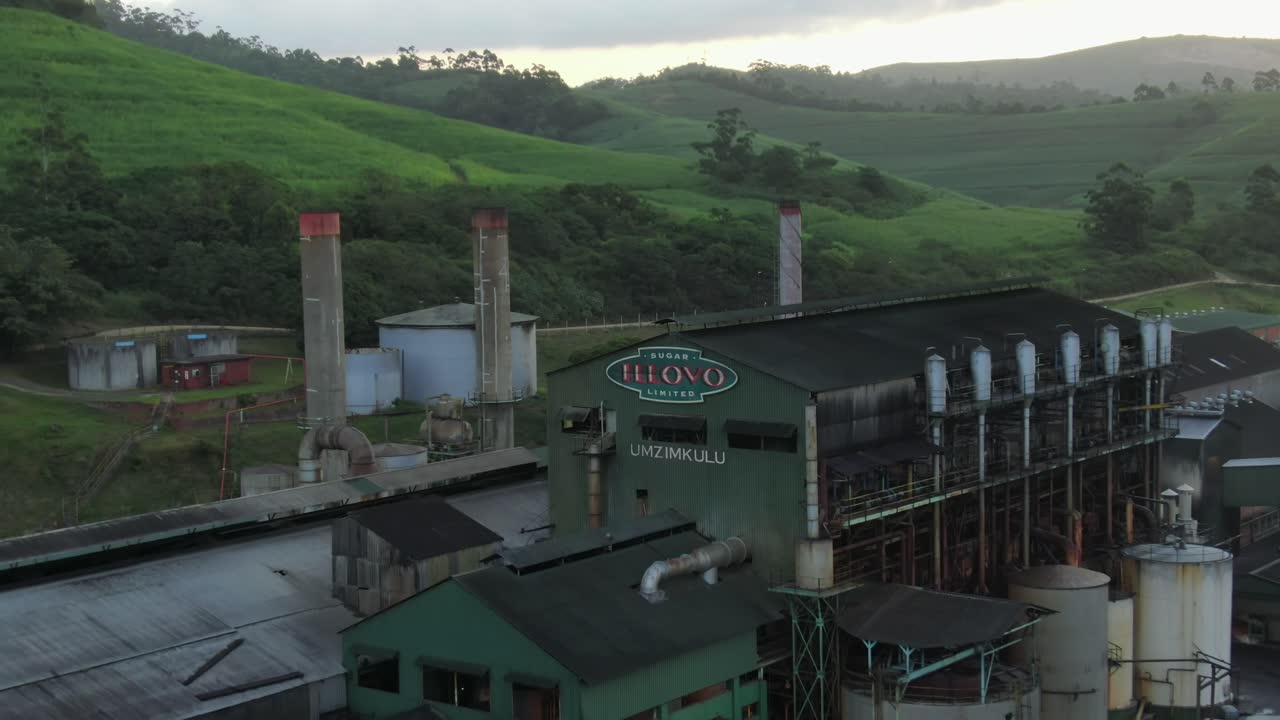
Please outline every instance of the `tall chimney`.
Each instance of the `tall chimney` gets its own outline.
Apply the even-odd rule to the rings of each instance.
[[[513,400],[508,222],[506,208],[486,208],[474,211],[472,218],[473,261],[476,320],[477,392],[483,415],[480,435],[483,449],[506,449],[514,447]]]
[[[346,422],[345,349],[339,215],[335,213],[303,213],[299,217],[306,379],[306,426],[311,429],[323,426],[343,426]],[[319,472],[303,473],[310,482],[335,480],[346,474],[348,463],[347,452],[326,448],[318,454]]]
[[[777,302],[781,305],[793,304],[802,302],[802,244],[801,240],[802,220],[800,204],[795,201],[783,201],[779,207],[779,219],[780,223]]]

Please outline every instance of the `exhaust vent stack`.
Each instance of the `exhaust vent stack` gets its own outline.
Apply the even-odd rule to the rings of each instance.
[[[779,207],[779,223],[780,227],[778,273],[778,304],[783,305],[795,304],[803,301],[802,284],[802,217],[800,204],[795,201],[783,201]]]
[[[476,316],[475,335],[477,364],[476,391],[482,412],[480,431],[481,451],[514,448],[512,358],[509,259],[508,217],[506,208],[477,209],[472,216],[473,265]]]

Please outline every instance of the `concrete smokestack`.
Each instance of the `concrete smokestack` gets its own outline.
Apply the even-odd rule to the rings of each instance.
[[[343,306],[339,215],[335,213],[308,213],[300,215],[299,221],[306,373],[306,412],[305,425],[309,428],[346,425],[344,313]],[[325,449],[320,459],[322,480],[335,480],[345,472],[346,452]]]
[[[778,287],[778,303],[782,305],[794,304],[802,302],[802,220],[800,204],[795,201],[783,201],[779,207],[780,234],[779,238]]]
[[[476,318],[477,393],[484,417],[481,429],[482,449],[506,449],[514,447],[513,400],[508,221],[506,208],[476,209],[472,217],[473,262]]]

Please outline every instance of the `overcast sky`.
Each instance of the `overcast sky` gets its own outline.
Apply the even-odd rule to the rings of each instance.
[[[507,60],[524,66],[537,61],[557,70],[573,85],[606,75],[628,77],[703,59],[712,65],[743,68],[757,58],[855,71],[892,62],[1032,57],[1143,36],[1186,34],[1280,36],[1280,2],[1273,0],[1218,0],[1210,4],[1180,0],[519,0],[473,0],[466,2],[431,0],[151,0],[153,8],[178,7],[196,13],[207,32],[219,26],[238,36],[256,35],[281,48],[308,47],[326,56],[355,55],[371,58],[392,54],[398,46],[415,45],[425,55],[445,49],[490,48]]]

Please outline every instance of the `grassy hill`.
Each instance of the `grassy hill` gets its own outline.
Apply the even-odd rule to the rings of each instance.
[[[1230,75],[1242,88],[1247,87],[1255,72],[1280,66],[1280,39],[1179,36],[1137,39],[1038,58],[936,63],[900,63],[865,70],[861,75],[877,75],[890,82],[930,81],[949,82],[958,80],[1032,87],[1068,81],[1081,88],[1095,89],[1128,98],[1138,83],[1153,83],[1163,87],[1169,82],[1198,91],[1204,72],[1212,72],[1218,80]]]
[[[1093,185],[1095,175],[1117,161],[1125,161],[1158,181],[1186,177],[1203,200],[1211,202],[1237,198],[1249,172],[1263,162],[1280,162],[1280,93],[1241,93],[1211,97],[1218,119],[1203,127],[1179,127],[1178,117],[1189,117],[1198,97],[1014,115],[842,112],[779,104],[721,88],[699,80],[686,79],[636,84],[622,89],[589,91],[613,103],[619,116],[581,130],[573,139],[599,147],[652,154],[691,155],[690,142],[706,137],[705,123],[720,109],[738,106],[749,123],[763,133],[796,142],[821,141],[825,150],[915,180],[1000,204],[1057,207],[1078,205],[1083,192]]]

